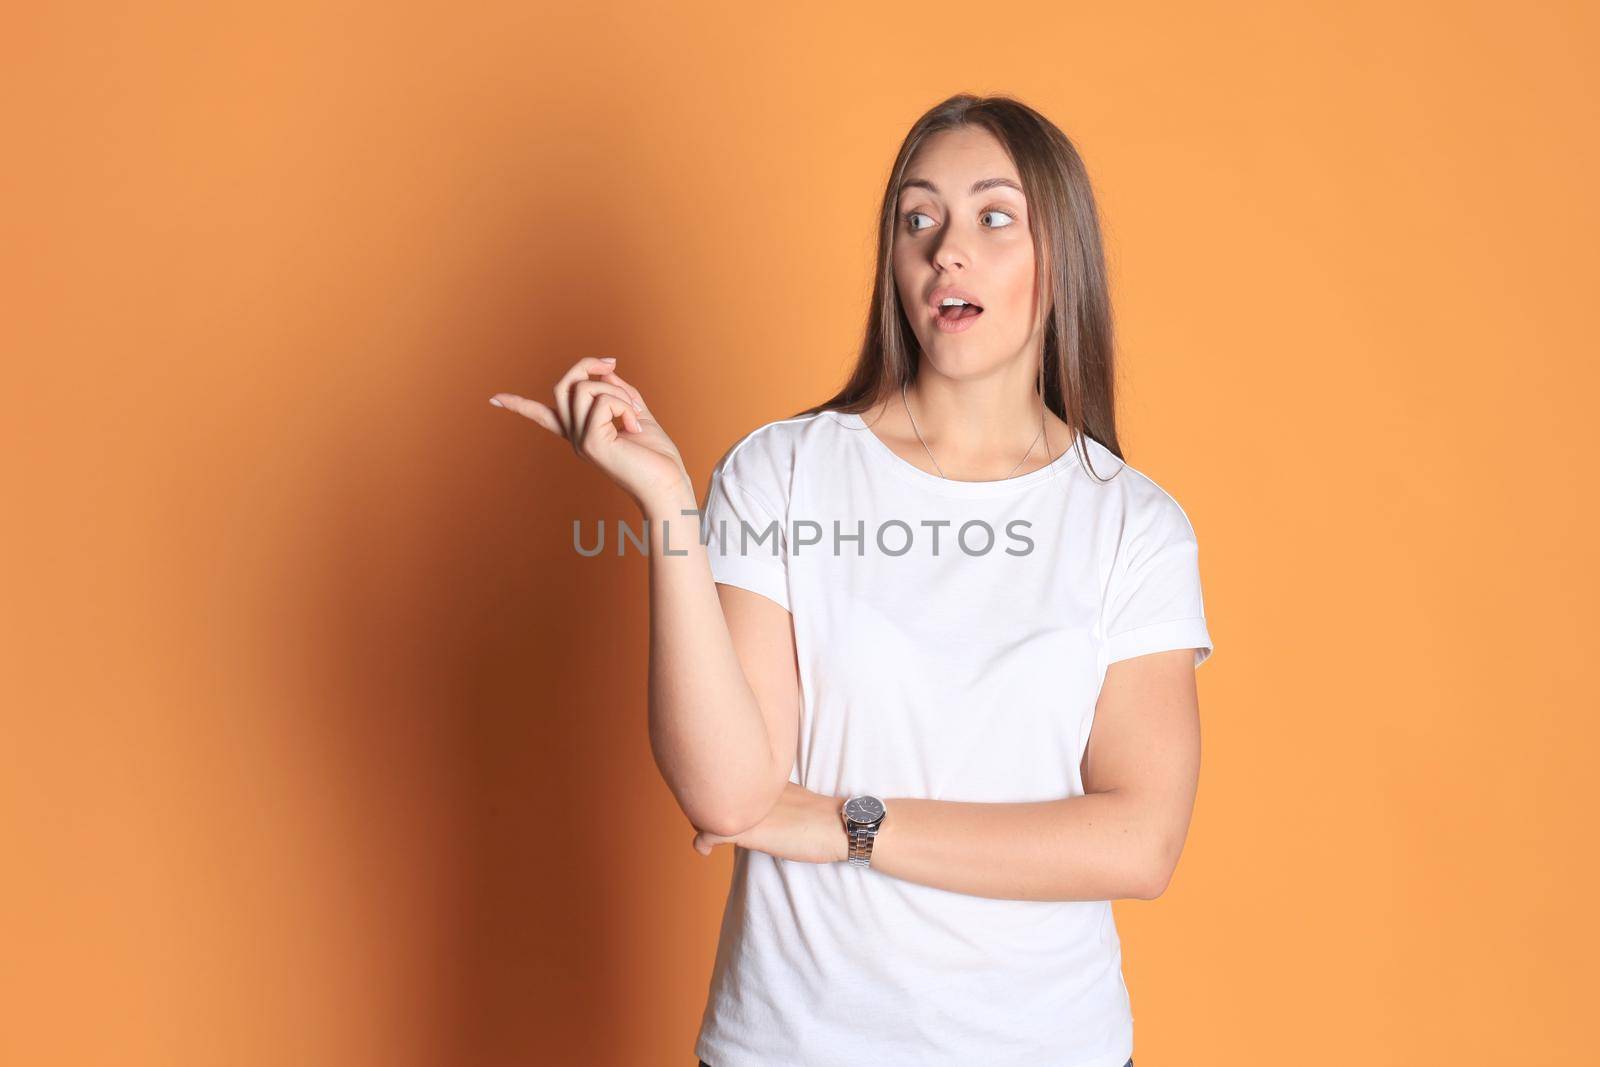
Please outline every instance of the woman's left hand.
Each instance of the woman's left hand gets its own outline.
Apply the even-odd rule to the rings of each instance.
[[[729,843],[770,854],[778,858],[813,863],[829,863],[848,859],[848,839],[840,812],[845,798],[816,793],[789,781],[777,802],[761,822],[732,838],[699,830],[693,841],[693,847],[703,855],[709,856],[717,845]]]

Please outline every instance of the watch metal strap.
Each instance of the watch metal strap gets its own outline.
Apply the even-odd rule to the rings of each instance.
[[[869,867],[874,839],[876,832],[876,827],[852,827],[849,832],[849,847],[848,862],[853,865],[865,867]]]

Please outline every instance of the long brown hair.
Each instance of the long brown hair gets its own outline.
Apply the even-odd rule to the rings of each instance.
[[[832,411],[861,413],[894,388],[914,382],[919,348],[900,300],[893,273],[892,254],[898,223],[897,206],[908,163],[924,140],[935,133],[972,126],[986,129],[1002,144],[1016,167],[1029,207],[1028,216],[1036,254],[1036,306],[1048,308],[1037,386],[1050,410],[1072,429],[1087,467],[1089,458],[1080,436],[1088,435],[1121,459],[1115,424],[1113,322],[1097,210],[1086,168],[1074,145],[1056,125],[1032,108],[1011,97],[959,94],[944,100],[916,121],[901,145],[880,206],[878,251],[871,306],[857,362],[846,384],[833,397],[792,417]]]

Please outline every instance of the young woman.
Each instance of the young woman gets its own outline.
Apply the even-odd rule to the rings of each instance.
[[[654,754],[704,853],[734,845],[733,877],[696,1051],[703,1067],[865,1064],[1012,1067],[1124,1067],[1132,1063],[1132,1018],[1111,900],[1160,896],[1178,862],[1196,793],[1200,747],[1195,670],[1210,654],[1193,528],[1177,502],[1122,458],[1115,427],[1111,315],[1095,204],[1083,163],[1067,138],[1040,114],[1013,99],[961,95],[930,110],[905,137],[882,203],[878,266],[865,342],[850,381],[826,403],[747,432],[716,464],[702,514],[681,458],[639,392],[602,359],[582,359],[556,384],[553,407],[504,393],[494,400],[559,434],[632,494],[651,523],[650,731]]]

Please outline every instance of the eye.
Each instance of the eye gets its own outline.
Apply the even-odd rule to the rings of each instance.
[[[910,212],[904,217],[913,232],[919,232],[922,227],[918,227],[914,225],[910,225],[913,219],[920,216],[925,218],[929,217],[919,212]]]
[[[992,209],[983,213],[981,217],[991,215],[999,215],[1009,220],[999,225],[990,228],[1004,228],[1011,225],[1015,220],[1009,213],[998,209]]]

